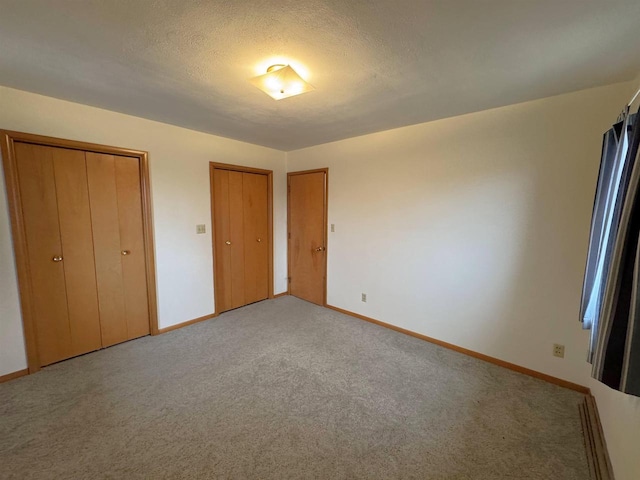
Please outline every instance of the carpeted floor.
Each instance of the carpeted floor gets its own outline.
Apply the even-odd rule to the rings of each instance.
[[[0,385],[0,479],[209,479],[541,479],[584,480],[589,478],[578,412],[579,394],[288,296],[223,314],[218,318],[156,337],[146,337],[45,368],[39,373]]]

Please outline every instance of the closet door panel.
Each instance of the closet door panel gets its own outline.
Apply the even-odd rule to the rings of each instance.
[[[85,152],[76,150],[54,148],[52,151],[61,237],[71,339],[73,356],[78,355],[101,348],[101,337],[92,233],[85,158]]]
[[[215,238],[214,250],[215,254],[215,278],[217,293],[218,291],[216,310],[219,313],[230,309],[232,304],[231,281],[231,245],[225,243],[231,241],[230,231],[229,204],[229,170],[214,169],[213,176],[214,228],[216,233]]]
[[[144,252],[142,205],[139,162],[137,158],[116,156],[115,161],[115,169],[120,236],[121,260],[122,264],[125,310],[128,334],[128,340],[150,334],[147,289],[146,267]]]
[[[231,245],[231,293],[232,298],[230,308],[236,308],[246,304],[245,297],[245,272],[244,267],[245,259],[244,236],[243,203],[243,173],[234,171],[229,171],[229,214]]]
[[[266,299],[268,295],[268,218],[267,213],[268,197],[267,176],[253,173],[243,173],[243,204],[245,261],[244,266],[245,292],[245,303],[251,303]]]
[[[116,179],[115,172],[115,161],[113,155],[86,152],[87,169],[93,233],[97,284],[103,347],[108,346],[128,340],[128,332],[125,311],[122,260],[119,226]]]
[[[52,153],[53,148],[21,143],[16,143],[15,147],[18,175],[29,261],[34,326],[40,366],[48,365],[72,356],[72,348],[67,305],[63,261],[53,261],[54,257],[63,258],[58,217],[58,210]]]

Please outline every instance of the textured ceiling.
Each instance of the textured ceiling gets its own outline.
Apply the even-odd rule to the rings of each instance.
[[[289,151],[334,140],[631,79],[640,71],[640,0],[329,0],[320,1],[296,0],[209,1],[199,0],[0,0],[0,84]],[[247,82],[276,56],[302,66],[316,91],[276,102]]]

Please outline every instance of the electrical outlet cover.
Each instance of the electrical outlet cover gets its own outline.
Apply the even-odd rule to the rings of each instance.
[[[553,351],[553,355],[560,358],[564,358],[565,348],[565,346],[563,345],[558,344],[554,344]]]

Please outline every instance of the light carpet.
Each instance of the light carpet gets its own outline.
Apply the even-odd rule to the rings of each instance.
[[[38,373],[0,385],[0,479],[440,479],[541,479],[586,480],[589,476],[578,410],[580,394],[291,297],[283,297],[228,312],[214,319],[155,337],[146,337],[47,367]]]

